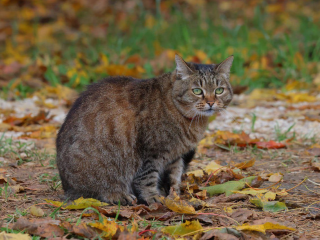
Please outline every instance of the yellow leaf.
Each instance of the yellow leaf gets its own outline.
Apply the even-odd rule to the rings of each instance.
[[[193,222],[187,221],[185,223],[174,226],[169,226],[162,229],[161,231],[168,234],[177,236],[178,235],[183,235],[197,231],[202,229],[202,227],[198,220],[196,221],[191,221]]]
[[[70,205],[63,207],[65,209],[84,209],[88,207],[95,206],[105,206],[109,204],[102,202],[101,202],[98,200],[91,198],[84,198],[82,197],[76,200]],[[45,201],[53,204],[59,207],[62,206],[63,203],[58,201],[54,201],[45,199]]]
[[[178,213],[187,214],[195,214],[196,212],[193,206],[190,205],[185,201],[178,198],[173,199],[169,197],[164,198],[166,197],[161,196],[161,198],[160,198],[163,203],[167,207],[171,210]]]
[[[264,197],[265,199],[270,200],[275,200],[276,196],[276,193],[269,191],[264,195]]]
[[[297,93],[291,92],[293,93],[288,93],[287,96],[288,96],[288,100],[287,101],[291,103],[306,102],[313,102],[317,101],[317,98],[314,96],[312,96],[306,93]]]
[[[203,170],[197,170],[193,171],[187,172],[188,177],[190,175],[194,175],[196,177],[203,177],[204,173],[203,174]]]
[[[250,99],[255,100],[261,100],[270,101],[274,100],[274,96],[276,95],[276,90],[274,89],[254,89],[249,96]]]
[[[269,222],[266,222],[266,223],[258,225],[245,225],[234,227],[238,230],[243,230],[256,231],[260,232],[265,233],[266,230],[290,230],[295,231],[296,229],[284,226],[284,225],[277,224]]]
[[[31,205],[30,212],[31,214],[38,217],[42,217],[44,214],[43,210],[40,208],[33,205],[32,207]]]
[[[12,233],[7,233],[3,231],[3,232],[0,233],[0,240],[30,240],[32,239],[30,235],[26,234],[16,233],[18,234]]]
[[[216,163],[215,161],[211,161],[205,168],[204,170],[209,174],[213,173],[216,174],[217,174],[222,171],[228,169],[225,167],[221,166],[221,165]]]
[[[206,202],[201,200],[197,198],[192,197],[189,201],[191,203],[195,205],[202,206],[202,207],[206,206]]]
[[[199,144],[200,146],[205,147],[211,147],[213,146],[215,142],[215,138],[213,137],[207,137],[203,139],[199,142]]]
[[[90,226],[101,230],[104,232],[103,237],[107,238],[111,238],[116,233],[118,228],[122,231],[124,230],[123,226],[119,226],[116,222],[112,221],[110,221],[106,218],[104,216],[103,221],[103,223],[98,222],[92,223],[88,223]]]
[[[287,196],[288,195],[288,191],[287,193],[286,189],[282,189],[281,191],[276,193],[277,195],[282,196]]]
[[[232,207],[224,207],[223,211],[229,214],[233,213],[233,211],[234,211]]]
[[[234,193],[239,193],[249,195],[255,196],[258,195],[268,192],[268,190],[266,189],[257,190],[250,188],[246,188],[246,189],[241,190],[243,191],[234,191]]]

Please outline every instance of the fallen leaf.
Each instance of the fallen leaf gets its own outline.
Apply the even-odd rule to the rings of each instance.
[[[315,144],[311,146],[307,151],[312,155],[318,157],[320,157],[320,144]]]
[[[277,201],[270,201],[259,199],[252,199],[249,201],[258,207],[262,208],[263,211],[270,212],[277,212],[285,210],[287,210],[285,203]]]
[[[59,227],[60,223],[60,221],[59,220],[47,219],[33,219],[29,220],[24,217],[20,217],[13,225],[12,228],[15,230],[21,230],[19,231],[25,230],[30,234],[40,236],[45,238],[54,237],[60,237],[64,235],[64,231]]]
[[[196,171],[191,171],[187,172],[188,177],[190,175],[196,176],[194,177],[199,177],[199,178],[203,177],[204,173],[203,174],[203,170],[194,170]]]
[[[13,193],[17,193],[22,192],[25,190],[23,186],[19,185],[14,185],[16,186],[11,186],[8,188],[9,192]]]
[[[246,169],[253,166],[256,160],[253,158],[252,159],[247,161],[236,164],[234,166],[237,168],[245,170]]]
[[[259,225],[248,225],[236,226],[235,229],[240,230],[256,231],[264,233],[266,233],[266,230],[288,230],[295,231],[296,229],[282,225],[269,222],[266,222],[266,223]]]
[[[277,142],[271,140],[268,142],[256,142],[256,144],[257,148],[264,149],[275,149],[284,148],[287,146],[283,143]]]
[[[38,217],[42,217],[44,214],[43,210],[40,208],[33,205],[34,206],[31,206],[30,210],[29,210],[31,214]]]
[[[320,171],[320,162],[316,162],[314,161],[310,163],[312,164],[311,165],[315,170]]]
[[[196,213],[194,207],[188,204],[186,201],[182,200],[177,196],[175,197],[170,195],[166,197],[161,196],[161,200],[164,205],[171,210],[178,213],[189,214],[194,214]]]
[[[277,182],[281,181],[283,177],[284,176],[280,173],[276,173],[272,174],[269,178],[268,181],[276,183]]]
[[[30,235],[26,234],[18,233],[7,233],[3,231],[4,232],[0,232],[0,240],[30,240],[32,239]]]
[[[82,197],[78,199],[73,201],[70,205],[62,207],[62,208],[67,209],[83,209],[94,206],[100,207],[98,206],[104,206],[108,205],[108,204],[92,198],[84,198]],[[49,199],[45,199],[46,202],[51,203],[58,207],[62,206],[63,204],[63,202],[48,200]]]
[[[197,231],[202,229],[202,227],[198,220],[194,221],[186,221],[185,223],[174,226],[170,226],[162,228],[161,232],[166,233],[175,236],[183,235]]]
[[[236,240],[240,239],[241,235],[239,232],[239,236],[234,236],[233,234],[225,233],[225,228],[223,229],[219,229],[211,230],[205,233],[200,239],[201,240],[209,240],[213,239],[226,240]],[[230,229],[229,227],[227,231],[229,230]],[[234,231],[236,231],[235,229]]]
[[[229,168],[222,166],[215,161],[211,161],[205,168],[204,171],[208,173],[209,174],[214,173],[215,175],[219,173],[221,171],[223,171]]]
[[[72,232],[76,234],[77,235],[81,236],[88,239],[93,239],[97,234],[94,230],[85,223],[81,222],[79,225],[75,224],[72,227]]]
[[[249,218],[254,215],[254,212],[248,209],[242,208],[243,209],[238,209],[232,212],[231,215],[229,215],[231,218],[237,221],[243,223],[241,222],[245,222],[249,221]]]
[[[101,230],[104,232],[103,237],[108,238],[110,238],[115,235],[118,229],[120,229],[120,231],[122,231],[124,230],[123,226],[119,226],[116,222],[108,220],[106,217],[103,217],[103,221],[102,223],[100,222],[88,223],[90,226]]]
[[[243,189],[246,185],[246,183],[251,184],[252,180],[253,180],[258,177],[254,176],[251,176],[251,177],[244,178],[238,181],[230,181],[225,183],[207,187],[199,188],[202,190],[207,190],[207,191],[209,194],[211,196],[219,194],[226,193],[226,196],[232,195],[234,191]]]
[[[11,125],[12,126],[26,126],[34,124],[40,124],[47,123],[50,121],[51,121],[54,116],[53,115],[48,118],[47,117],[49,113],[50,112],[40,111],[37,115],[33,116],[30,115],[32,114],[29,114],[21,118],[13,116],[10,116],[3,120],[4,123],[7,123]]]

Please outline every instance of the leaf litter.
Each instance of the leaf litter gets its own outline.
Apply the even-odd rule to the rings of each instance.
[[[44,139],[40,136],[33,138],[28,127],[49,124],[55,126],[54,134],[62,122],[51,113],[52,109],[42,105],[35,114],[31,115],[26,111],[24,117],[21,110],[18,118],[13,111],[4,117],[11,128],[3,136],[3,144],[7,141],[11,148],[16,148],[15,153],[4,152],[3,157],[7,159],[2,166],[4,170],[0,178],[2,202],[6,207],[6,214],[2,219],[8,221],[9,215],[15,222],[3,225],[2,229],[6,228],[24,232],[31,235],[44,237],[63,236],[67,233],[76,236],[91,238],[97,236],[117,238],[122,234],[137,239],[142,237],[146,239],[156,236],[169,235],[187,238],[205,239],[209,236],[222,236],[239,239],[250,231],[266,234],[280,234],[279,236],[290,234],[300,235],[295,230],[304,231],[309,218],[319,216],[316,194],[319,194],[319,181],[312,171],[317,171],[318,157],[317,153],[318,145],[298,134],[293,139],[290,134],[280,141],[268,134],[263,134],[257,139],[253,133],[257,133],[259,128],[252,132],[210,131],[199,145],[197,154],[189,171],[183,176],[181,197],[172,191],[169,196],[161,198],[161,202],[148,206],[142,205],[127,207],[110,206],[94,199],[79,199],[72,202],[61,202],[58,197],[62,192],[55,166],[50,164],[49,156],[29,162],[29,159],[36,159],[32,155],[43,151],[36,146],[49,146],[54,148],[54,135]],[[56,115],[65,115],[68,106],[62,101],[57,107],[64,110]],[[12,161],[21,161],[16,169],[9,166]],[[27,134],[9,135],[10,131],[19,133],[24,128]],[[284,221],[298,223],[294,227],[282,223]],[[310,181],[301,184],[305,175],[309,175]],[[18,144],[26,144],[26,151],[20,150]],[[229,130],[239,124],[235,122],[230,124]],[[17,211],[15,207],[18,201],[22,204]],[[278,148],[278,143],[284,144],[287,148]],[[259,220],[269,220],[259,224],[254,223]],[[217,116],[215,122],[219,122],[222,116]],[[307,197],[301,200],[301,191]],[[260,143],[273,145],[266,145],[260,149]],[[22,199],[23,194],[28,199]],[[34,165],[27,166],[34,161]],[[47,143],[42,142],[53,139]],[[302,187],[307,183],[308,187]]]

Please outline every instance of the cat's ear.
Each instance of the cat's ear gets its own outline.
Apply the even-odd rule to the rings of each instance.
[[[228,74],[230,73],[230,71],[232,64],[234,58],[233,55],[231,55],[217,66],[215,71],[219,73]]]
[[[187,79],[189,76],[193,74],[193,72],[189,67],[185,61],[178,55],[176,53],[175,57],[176,67],[177,76],[178,74],[181,78],[183,80]]]

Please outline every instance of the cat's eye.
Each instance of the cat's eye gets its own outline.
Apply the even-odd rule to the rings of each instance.
[[[224,92],[224,88],[223,88],[219,87],[221,88],[217,88],[215,91],[216,94],[222,94]]]
[[[204,92],[199,88],[195,88],[193,89],[192,90],[195,95],[200,95]]]

